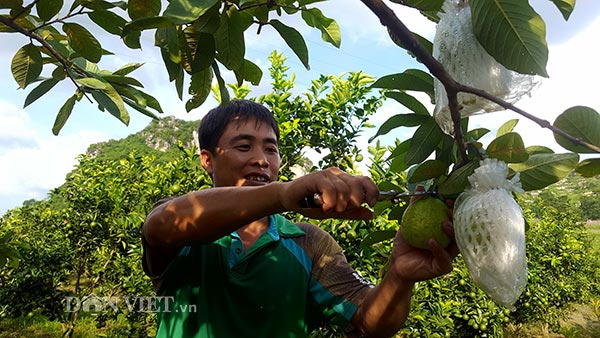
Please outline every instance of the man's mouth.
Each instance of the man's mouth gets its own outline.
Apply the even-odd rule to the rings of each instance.
[[[249,181],[253,181],[265,183],[269,183],[270,181],[270,179],[269,178],[265,176],[253,175],[249,175],[244,178]]]

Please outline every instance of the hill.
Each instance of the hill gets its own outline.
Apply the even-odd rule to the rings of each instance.
[[[171,160],[177,150],[178,143],[185,147],[197,146],[197,141],[194,135],[199,124],[199,121],[185,121],[171,116],[152,121],[145,128],[138,132],[130,135],[123,139],[113,140],[93,144],[88,147],[86,153],[99,159],[106,160],[116,160],[127,157],[132,151],[141,156],[152,155],[156,156],[158,162],[166,162]]]

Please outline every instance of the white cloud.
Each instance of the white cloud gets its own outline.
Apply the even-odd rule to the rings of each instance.
[[[0,150],[0,195],[0,214],[28,199],[44,199],[49,190],[57,187],[64,182],[65,176],[73,167],[77,163],[76,156],[85,152],[89,144],[106,140],[107,136],[102,132],[82,130],[74,134],[62,135],[58,137],[41,135],[35,132],[27,113],[10,103],[0,100],[0,134],[2,138],[2,146]]]

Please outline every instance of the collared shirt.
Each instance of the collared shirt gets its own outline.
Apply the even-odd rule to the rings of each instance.
[[[316,226],[304,223],[294,224],[280,215],[271,215],[269,219],[269,227],[247,251],[243,251],[243,243],[236,232],[221,238],[210,244],[190,247],[184,247],[160,278],[161,283],[157,293],[159,297],[158,328],[157,337],[228,337],[305,337],[314,328],[325,323],[347,324],[353,316],[371,284],[362,279],[348,264],[339,246],[331,236]]]

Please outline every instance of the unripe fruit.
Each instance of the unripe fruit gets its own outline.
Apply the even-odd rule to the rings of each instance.
[[[416,200],[408,206],[403,215],[401,222],[400,230],[403,237],[411,246],[424,249],[429,249],[428,241],[432,238],[436,240],[442,247],[447,247],[451,241],[450,237],[443,232],[442,225],[444,221],[449,220],[448,207],[441,200],[431,197]]]

